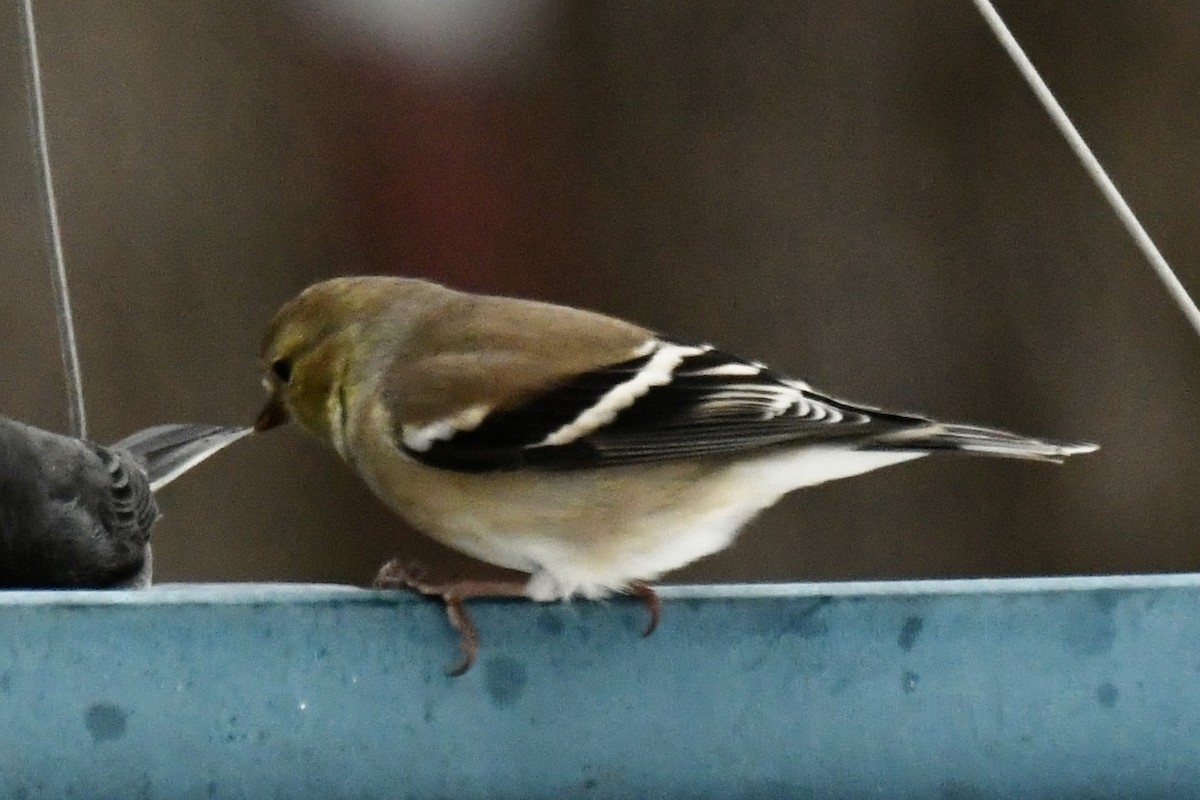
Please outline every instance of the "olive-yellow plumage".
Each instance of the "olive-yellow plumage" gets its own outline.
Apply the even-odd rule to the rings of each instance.
[[[418,530],[475,558],[532,574],[525,593],[538,600],[601,595],[647,581],[727,546],[747,520],[792,490],[946,450],[1048,461],[1095,449],[1093,445],[1036,439],[984,428],[944,423],[841,401],[753,362],[704,346],[671,341],[639,326],[600,314],[540,302],[463,293],[421,280],[392,277],[353,277],[319,282],[283,306],[266,331],[261,352],[271,399],[258,424],[265,429],[290,418],[332,446],[381,499]]]

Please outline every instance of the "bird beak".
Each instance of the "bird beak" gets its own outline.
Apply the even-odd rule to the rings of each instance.
[[[260,413],[254,425],[254,430],[259,433],[267,431],[289,421],[290,415],[278,393],[274,393]]]

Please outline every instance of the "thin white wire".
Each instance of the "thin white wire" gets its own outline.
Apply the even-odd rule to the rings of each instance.
[[[972,0],[1045,109],[1116,213],[1118,217],[1194,329],[1200,335],[1200,310],[1114,184],[989,0]]]
[[[41,75],[32,0],[21,0],[29,58],[29,67],[33,136],[40,164],[49,223],[53,262],[51,272],[55,292],[56,312],[68,399],[68,414],[73,435],[86,439],[87,429],[82,377],[68,288],[65,261],[50,161]]]

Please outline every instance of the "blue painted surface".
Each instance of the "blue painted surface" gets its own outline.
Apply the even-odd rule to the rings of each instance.
[[[0,797],[223,798],[938,798],[942,799],[1200,797],[1200,577],[1188,575],[1115,578],[668,588],[660,631],[643,640],[644,608],[631,601],[542,606],[514,601],[479,601],[470,606],[483,642],[478,664],[462,679],[444,675],[457,659],[456,641],[437,605],[406,595],[327,586],[252,585],[159,587],[145,592],[0,593]]]

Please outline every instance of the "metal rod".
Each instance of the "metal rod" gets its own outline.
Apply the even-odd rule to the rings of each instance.
[[[32,136],[42,176],[43,193],[48,219],[48,236],[52,253],[51,275],[54,288],[56,314],[68,401],[68,414],[72,433],[81,438],[86,438],[87,429],[82,378],[67,279],[64,253],[49,155],[48,137],[46,131],[44,100],[32,0],[21,0],[28,49]]]

